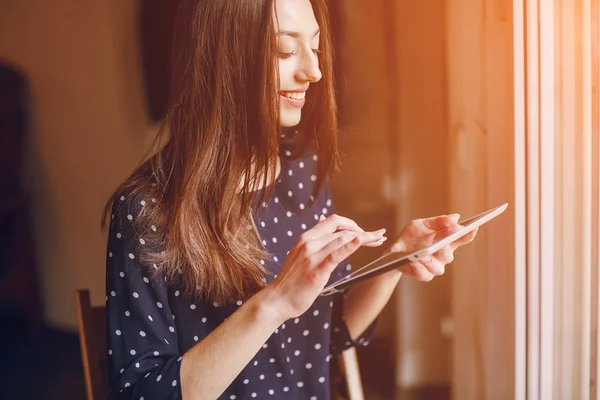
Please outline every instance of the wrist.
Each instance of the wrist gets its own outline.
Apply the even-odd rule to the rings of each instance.
[[[280,298],[270,286],[267,286],[252,297],[257,315],[261,322],[274,326],[274,329],[278,327],[288,319],[283,311],[284,307],[282,306]]]

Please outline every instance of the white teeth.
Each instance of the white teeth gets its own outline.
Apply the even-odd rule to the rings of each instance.
[[[282,95],[288,98],[295,100],[302,100],[305,98],[306,92],[282,92]]]

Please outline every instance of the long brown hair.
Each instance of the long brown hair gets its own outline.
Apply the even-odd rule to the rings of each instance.
[[[160,275],[179,282],[187,293],[221,303],[226,303],[250,296],[264,286],[264,270],[259,261],[268,256],[259,239],[251,217],[254,206],[271,195],[268,183],[273,181],[280,143],[279,126],[279,89],[275,29],[272,18],[274,0],[182,0],[175,23],[170,106],[147,159],[116,190],[106,205],[103,218],[104,228],[117,198],[124,194],[129,198],[145,199],[141,210],[135,219],[136,237],[143,237],[145,244],[139,247],[139,256]],[[321,32],[320,66],[324,78],[310,88],[299,129],[304,140],[301,150],[312,144],[316,145],[318,156],[316,192],[320,190],[327,176],[337,165],[337,111],[333,83],[332,48],[325,0],[311,0]],[[268,188],[257,192],[252,189],[261,185]]]

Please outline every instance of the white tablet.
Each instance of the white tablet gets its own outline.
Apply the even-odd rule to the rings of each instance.
[[[330,284],[324,288],[320,295],[324,296],[333,294],[345,289],[357,283],[429,256],[434,254],[446,246],[457,240],[496,217],[505,211],[508,206],[507,203],[491,209],[466,220],[459,222],[462,227],[459,230],[442,237],[433,237],[439,235],[439,231],[433,234],[431,239],[434,242],[427,247],[409,254],[403,253],[390,253],[377,259],[357,270],[352,272],[336,282]]]

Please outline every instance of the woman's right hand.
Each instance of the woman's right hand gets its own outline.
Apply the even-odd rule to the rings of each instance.
[[[366,232],[350,219],[336,215],[326,218],[322,217],[316,225],[302,234],[287,256],[280,272],[276,279],[264,289],[270,291],[272,296],[275,300],[277,311],[283,320],[298,317],[308,310],[327,283],[336,266],[362,246],[376,247],[381,245],[386,239],[384,235],[385,229],[373,232]]]

